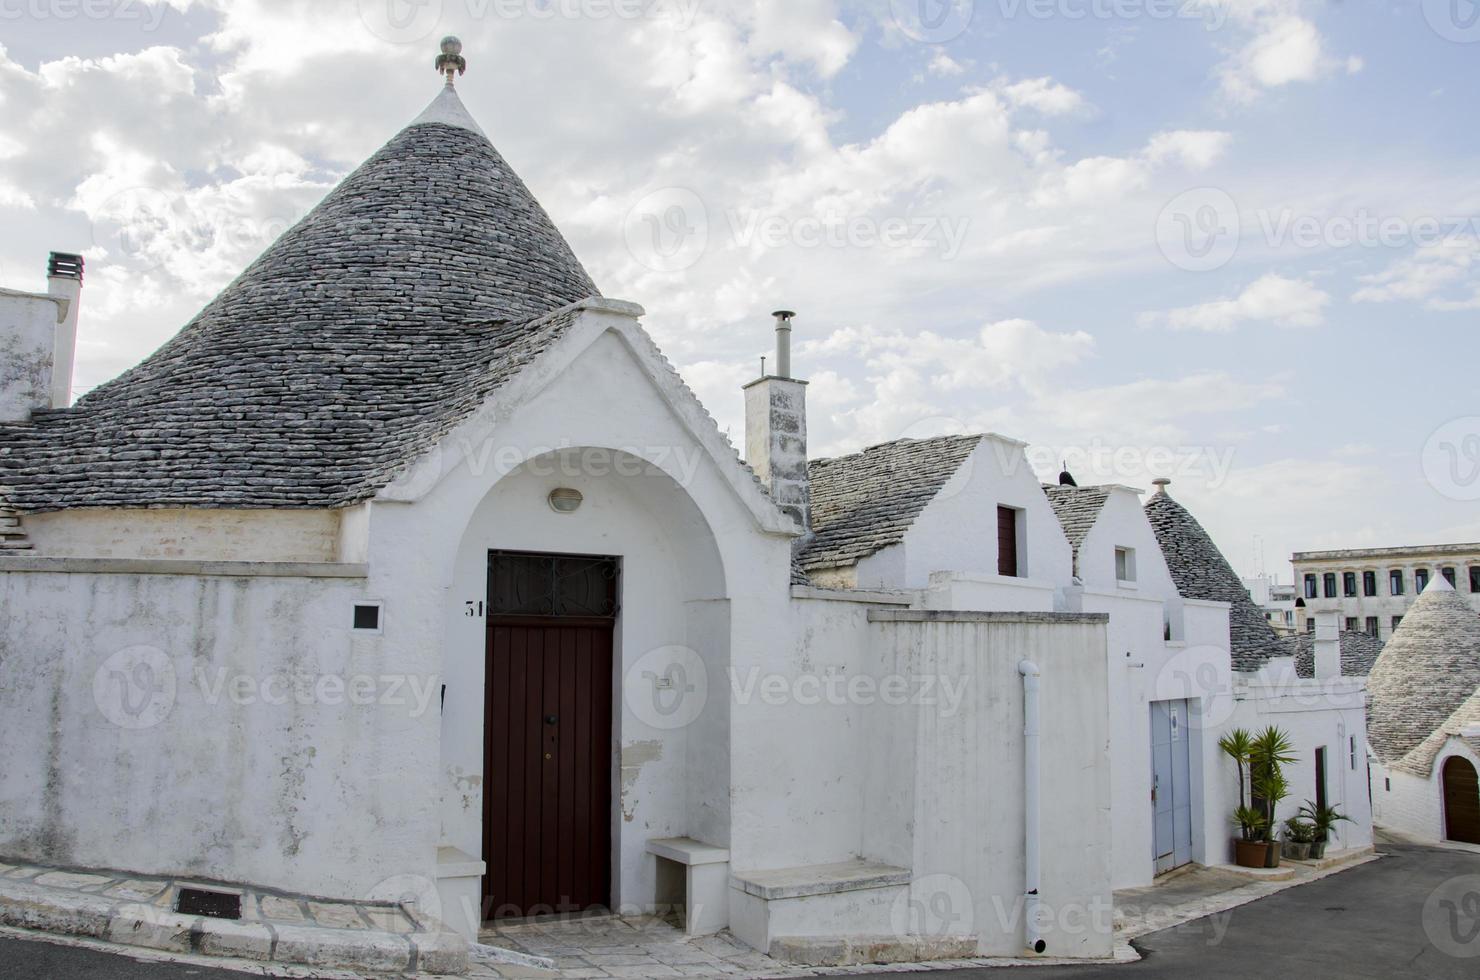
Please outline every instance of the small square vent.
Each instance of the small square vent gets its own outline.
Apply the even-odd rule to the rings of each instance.
[[[193,888],[180,888],[176,902],[176,911],[182,914],[195,915],[234,920],[241,918],[241,895],[237,893],[222,892]]]
[[[381,626],[382,606],[378,603],[356,603],[353,608],[353,629],[357,631],[380,632]]]

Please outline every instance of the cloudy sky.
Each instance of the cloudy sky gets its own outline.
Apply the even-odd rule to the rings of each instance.
[[[40,290],[47,250],[80,250],[89,258],[77,376],[79,394],[144,357],[439,91],[432,61],[442,34],[461,35],[470,67],[458,87],[470,110],[551,213],[605,294],[643,303],[649,328],[725,428],[741,433],[740,391],[770,347],[769,311],[797,309],[795,373],[809,378],[814,452],[826,455],[904,436],[988,428],[1029,441],[1046,476],[1066,457],[1081,482],[1148,483],[1165,474],[1246,574],[1263,566],[1288,581],[1291,550],[1480,539],[1480,126],[1480,7],[1467,0],[975,0],[169,0],[0,0],[0,285]]]

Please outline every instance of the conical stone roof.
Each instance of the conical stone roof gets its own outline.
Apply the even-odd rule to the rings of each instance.
[[[1368,680],[1368,741],[1385,765],[1401,764],[1426,774],[1444,738],[1431,739],[1455,719],[1480,690],[1480,615],[1440,576],[1436,576],[1411,607],[1377,659]]]
[[[30,423],[0,426],[0,500],[21,511],[134,506],[314,507],[343,505],[372,495],[441,422],[458,393],[483,388],[545,346],[570,318],[547,318],[555,310],[599,293],[554,224],[447,87],[424,113],[351,174],[150,358],[63,411],[38,414]]]
[[[1198,521],[1162,488],[1147,501],[1144,508],[1179,594],[1186,599],[1226,602],[1230,605],[1230,651],[1233,670],[1255,672],[1272,657],[1288,653],[1227,560]]]

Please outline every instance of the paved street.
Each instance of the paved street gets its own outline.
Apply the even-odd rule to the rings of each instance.
[[[1205,980],[1281,975],[1307,980],[1336,980],[1412,978],[1416,980],[1471,980],[1480,974],[1480,890],[1478,881],[1450,893],[1434,891],[1462,876],[1480,876],[1480,855],[1393,843],[1380,845],[1384,859],[1283,892],[1217,916],[1146,936],[1135,943],[1147,958],[1136,965],[1107,967],[1023,968],[1031,980],[1155,980],[1194,977]],[[0,937],[0,974],[10,980],[241,980],[254,975],[189,965],[136,961],[128,957]],[[932,972],[928,975],[988,979],[1003,976],[998,968]],[[1469,957],[1445,954],[1430,935],[1453,951]]]

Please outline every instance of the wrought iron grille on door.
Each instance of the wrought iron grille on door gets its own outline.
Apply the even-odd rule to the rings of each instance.
[[[619,611],[620,560],[616,557],[542,554],[496,551],[489,553],[488,617],[541,617],[614,619]]]

